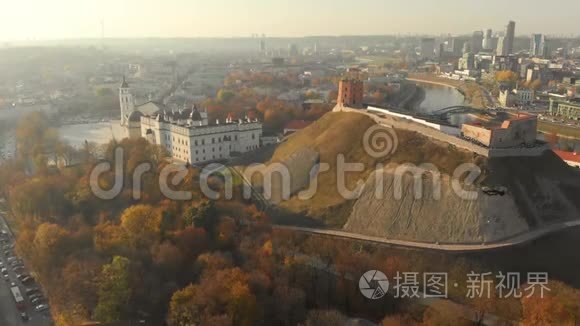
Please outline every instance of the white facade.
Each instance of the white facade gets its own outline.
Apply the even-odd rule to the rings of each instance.
[[[231,158],[232,154],[248,152],[259,148],[262,134],[262,123],[256,119],[252,120],[247,118],[235,120],[231,114],[224,124],[218,121],[213,125],[209,124],[206,110],[198,110],[195,105],[191,108],[176,111],[167,109],[163,104],[155,102],[148,102],[142,105],[134,106],[128,85],[125,80],[120,88],[121,123],[125,128],[128,138],[137,138],[142,137],[154,144],[163,146],[168,152],[172,158],[179,161],[193,164]]]
[[[257,149],[260,145],[260,138],[262,134],[262,125],[259,121],[240,120],[236,121],[228,120],[225,124],[207,125],[200,125],[196,126],[187,121],[180,124],[175,121],[164,121],[168,118],[144,116],[141,120],[141,137],[146,138],[149,142],[163,146],[171,155],[174,159],[192,164],[230,158],[234,152],[243,153]]]

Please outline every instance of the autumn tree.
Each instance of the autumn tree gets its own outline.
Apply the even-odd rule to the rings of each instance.
[[[47,116],[41,112],[34,112],[24,116],[19,122],[16,131],[17,152],[24,157],[27,158],[33,159],[43,155],[48,151],[53,150],[58,142],[59,139],[57,130],[51,127]]]
[[[307,326],[315,326],[338,325],[343,325],[347,322],[347,317],[339,311],[335,310],[312,310],[308,312],[305,324]]]
[[[397,314],[398,315],[391,315],[387,316],[382,320],[381,325],[384,326],[388,326],[403,325],[407,326],[420,325],[420,323],[414,320],[409,316]]]
[[[430,305],[425,311],[423,315],[423,325],[430,326],[458,326],[463,325],[467,326],[473,324],[465,318],[465,312],[463,307],[450,301],[437,301]]]
[[[214,324],[215,318],[236,325],[255,325],[257,315],[257,301],[248,284],[248,275],[238,268],[220,270],[204,277],[199,285],[192,284],[185,288],[174,293],[170,302],[169,311],[167,320],[169,325],[206,325]]]
[[[33,261],[34,265],[39,269],[45,272],[48,272],[58,265],[61,260],[66,254],[68,248],[66,248],[69,232],[65,229],[56,224],[44,223],[37,228],[33,241],[34,255],[35,259]]]
[[[71,207],[70,202],[66,196],[67,192],[71,190],[72,185],[67,182],[68,180],[58,176],[51,176],[49,177],[41,177],[24,180],[10,190],[11,206],[12,212],[20,218],[31,217],[55,217],[60,219],[68,215]]]
[[[123,246],[126,242],[126,237],[127,235],[125,230],[123,227],[116,225],[109,221],[104,223],[100,223],[94,227],[93,242],[94,240],[94,247],[97,252],[105,254],[111,254],[122,250]]]
[[[535,79],[529,84],[529,88],[534,89],[532,90],[537,90],[541,88],[542,84],[542,83],[540,79]]]
[[[121,217],[121,227],[125,230],[129,243],[132,248],[148,247],[159,238],[160,232],[161,214],[153,207],[149,205],[141,205],[143,204],[129,207],[123,213]]]
[[[174,293],[170,301],[167,321],[170,326],[181,326],[200,325],[202,314],[198,305],[197,302],[200,298],[201,294],[197,285],[190,284],[190,285]]]
[[[508,70],[504,70],[496,73],[495,78],[497,82],[511,84],[509,85],[515,86],[515,83],[518,81],[519,77],[515,72]]]
[[[558,297],[548,294],[541,296],[536,294],[530,297],[523,296],[521,300],[522,308],[522,323],[525,325],[535,326],[546,325],[570,325],[574,324],[572,316],[569,313],[565,308],[562,301]]]
[[[211,232],[215,226],[217,222],[217,212],[215,208],[215,204],[212,200],[202,202],[202,203],[197,206],[190,206],[186,211],[184,215],[184,221],[185,225],[189,226],[193,226],[197,228],[203,228],[207,230],[205,231]]]
[[[224,89],[220,89],[217,94],[217,100],[223,103],[229,102],[235,95],[232,91]]]
[[[274,288],[273,299],[277,303],[275,306],[274,317],[277,321],[277,324],[295,325],[300,323],[306,316],[306,295],[304,291],[300,289],[291,287],[285,285],[281,285]]]
[[[205,229],[199,228],[190,227],[186,227],[185,229],[175,232],[173,238],[177,247],[179,248],[183,255],[185,255],[189,260],[194,259],[208,248],[209,241]]]
[[[184,261],[184,257],[179,248],[170,242],[166,241],[162,243],[157,245],[152,248],[152,256],[153,262],[164,270],[170,273],[174,273],[178,271],[180,266]]]
[[[129,266],[130,262],[127,258],[119,256],[115,256],[110,264],[103,266],[101,273],[98,278],[98,303],[95,308],[94,313],[94,317],[101,322],[110,323],[122,320],[131,294],[131,290],[129,282]]]

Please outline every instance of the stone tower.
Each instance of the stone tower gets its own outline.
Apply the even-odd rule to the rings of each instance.
[[[126,126],[128,123],[128,117],[134,110],[134,103],[132,95],[128,84],[124,76],[123,77],[122,83],[119,89],[119,96],[121,115],[121,125]]]

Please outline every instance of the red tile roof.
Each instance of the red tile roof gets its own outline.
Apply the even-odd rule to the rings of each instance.
[[[580,163],[580,155],[576,152],[569,152],[555,149],[553,150],[562,160],[567,161],[571,161],[575,162]]]

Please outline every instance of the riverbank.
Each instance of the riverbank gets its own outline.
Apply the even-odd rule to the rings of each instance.
[[[465,96],[465,104],[473,107],[482,109],[487,107],[491,104],[487,103],[486,98],[480,86],[474,82],[469,82],[437,77],[437,76],[429,74],[411,73],[406,80],[415,82],[424,83],[455,88],[457,90]]]
[[[403,82],[401,85],[401,90],[388,99],[387,104],[388,106],[401,109],[402,110],[412,111],[416,111],[419,106],[425,98],[425,91],[414,83],[407,83]]]

